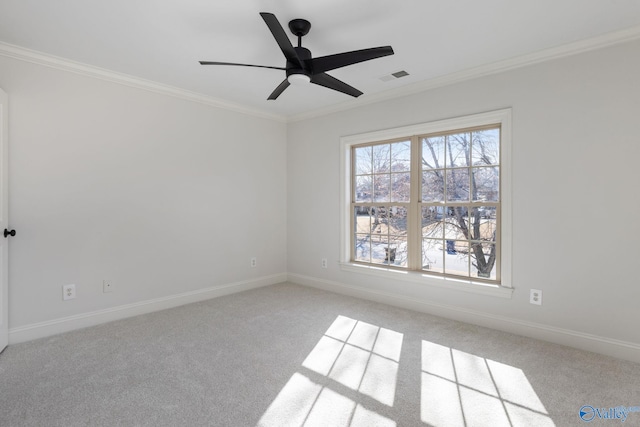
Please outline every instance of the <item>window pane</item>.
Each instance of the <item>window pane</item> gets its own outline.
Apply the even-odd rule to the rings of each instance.
[[[445,228],[444,233],[446,239],[456,239],[460,240],[464,239],[468,239],[468,228],[469,224],[468,211],[467,207],[453,207],[449,206],[445,208],[446,215],[445,220]]]
[[[390,172],[390,144],[382,144],[373,146],[373,173],[381,173]]]
[[[354,209],[354,229],[356,233],[371,233],[371,208],[363,206],[356,206]]]
[[[446,171],[446,189],[447,193],[446,197],[447,201],[469,201],[469,173],[468,169],[452,169]]]
[[[496,241],[497,221],[497,207],[473,207],[471,211],[470,220],[471,221],[470,234],[469,238],[472,240],[481,240],[494,242]]]
[[[382,239],[387,237],[389,233],[388,224],[387,212],[387,208],[382,206],[378,206],[374,207],[371,207],[370,210],[372,242],[376,242],[379,243],[383,241]]]
[[[391,198],[390,175],[386,174],[378,174],[374,176],[374,202],[390,202]]]
[[[443,273],[443,251],[442,240],[430,239],[424,239],[422,246],[422,269],[434,272]]]
[[[387,216],[389,225],[390,243],[389,250],[391,251],[390,255],[389,264],[392,265],[407,267],[407,226],[408,210],[403,206],[391,206]]]
[[[394,235],[407,235],[407,209],[403,206],[390,206],[388,214],[389,230],[389,234]]]
[[[371,208],[360,206],[356,206],[353,211],[354,231],[354,253],[353,257],[355,261],[370,262],[370,255],[371,251],[370,242],[371,222],[371,218],[370,214]]]
[[[370,262],[370,255],[371,251],[370,244],[370,236],[367,234],[356,234],[355,239],[355,243],[354,260],[364,262]]]
[[[423,170],[442,168],[444,167],[445,151],[445,140],[444,136],[440,136],[436,137],[422,138],[422,157],[421,161]]]
[[[499,167],[484,167],[482,168],[472,168],[473,177],[472,178],[472,182],[475,186],[472,196],[474,201],[499,201]]]
[[[396,172],[407,172],[411,170],[411,141],[402,141],[404,142],[395,143],[391,144],[391,171]]]
[[[472,162],[473,166],[484,165],[499,165],[499,150],[500,130],[499,128],[473,132],[472,149]]]
[[[395,173],[391,175],[391,202],[410,202],[410,173]]]
[[[496,253],[495,255],[496,247],[494,243],[487,243],[473,242],[472,245],[471,263],[472,261],[471,273],[472,277],[486,278],[496,280]]]
[[[407,239],[406,235],[404,236],[390,236],[390,242],[389,249],[390,251],[388,263],[391,265],[402,267],[407,267]]]
[[[469,155],[470,157],[470,145],[471,133],[460,133],[446,136],[446,167],[466,167],[470,166]]]
[[[372,191],[373,177],[370,175],[364,175],[362,176],[357,176],[356,179],[355,198],[355,202],[372,202]]]
[[[388,259],[387,261],[389,246],[389,241],[388,236],[385,235],[379,236],[373,236],[371,243],[371,262],[377,264],[388,264]]]
[[[444,201],[444,170],[435,170],[433,171],[425,171],[422,175],[422,200],[426,202]]]
[[[445,255],[444,254],[445,262],[445,273],[459,275],[469,277],[469,246],[468,242],[464,241],[446,240]]]
[[[356,175],[368,174],[372,173],[372,147],[360,147],[355,149],[355,163]]]
[[[444,235],[444,219],[443,214],[444,210],[444,206],[422,206],[422,234],[424,238],[437,238],[442,239]]]

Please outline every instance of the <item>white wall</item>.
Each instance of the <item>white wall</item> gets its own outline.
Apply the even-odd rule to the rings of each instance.
[[[0,85],[9,95],[10,165],[10,225],[18,231],[10,247],[10,330],[44,322],[278,274],[286,273],[286,124],[249,116],[36,64],[0,57]],[[77,285],[77,299],[62,302],[63,284]],[[102,279],[112,280],[115,292],[105,294],[102,290]],[[249,268],[250,256],[258,257],[258,268]]]
[[[10,328],[14,330],[157,299],[278,275],[288,271],[295,277],[360,287],[426,303],[521,322],[583,333],[640,345],[637,274],[640,198],[636,169],[640,153],[637,122],[640,114],[640,41],[603,49],[288,125],[0,56],[0,85],[10,96],[10,222],[19,234],[10,241]],[[391,283],[339,270],[339,138],[343,136],[505,108],[513,108],[513,298],[509,300],[399,282]],[[527,304],[530,287],[544,290],[543,307]],[[76,283],[78,298],[63,303],[61,286]],[[116,292],[102,294],[102,279],[112,279]],[[258,256],[258,268],[248,268],[250,256]],[[323,256],[331,260],[327,270],[319,265]]]
[[[514,70],[318,118],[291,123],[288,128],[288,271],[302,281],[333,283],[358,287],[437,305],[451,306],[463,312],[476,312],[520,322],[640,344],[640,291],[637,266],[640,261],[639,226],[640,200],[638,165],[640,157],[640,42],[636,41],[612,47]],[[391,282],[339,270],[339,138],[343,136],[512,107],[513,201],[513,298],[504,299],[400,282]],[[543,289],[544,305],[540,307],[528,304],[529,288]],[[330,258],[329,269],[321,269],[321,257]]]

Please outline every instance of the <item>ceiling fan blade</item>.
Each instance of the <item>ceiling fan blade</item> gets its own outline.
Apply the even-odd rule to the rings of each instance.
[[[221,62],[207,61],[200,61],[198,62],[202,65],[217,65],[238,66],[255,67],[260,68],[264,68],[282,70],[286,70],[286,68],[282,67],[265,66],[259,65],[246,64],[236,63]]]
[[[335,90],[346,94],[355,97],[362,95],[363,93],[355,88],[325,73],[318,74],[311,75],[311,83],[312,83]]]
[[[307,63],[310,67],[313,74],[321,73],[346,66],[394,54],[394,52],[391,46],[383,46],[385,47],[380,47],[358,50],[320,57],[308,60]]]
[[[278,98],[286,88],[291,84],[289,82],[286,78],[271,94],[268,98],[268,100],[274,100]]]
[[[302,68],[301,62],[289,38],[277,19],[274,14],[263,12],[259,13],[270,30],[275,39],[287,60],[288,61],[296,65],[297,67]]]

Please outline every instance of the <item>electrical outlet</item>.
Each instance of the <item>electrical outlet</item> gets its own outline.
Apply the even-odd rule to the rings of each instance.
[[[255,268],[257,265],[257,259],[256,257],[252,257],[250,260],[250,264],[252,268]]]
[[[112,292],[114,291],[114,287],[112,281],[108,280],[103,280],[103,293],[107,293]]]
[[[530,303],[533,304],[538,305],[542,305],[542,290],[532,289],[530,291]]]
[[[325,269],[328,267],[327,260],[326,258],[322,258],[321,263],[322,268],[326,268]]]
[[[77,298],[76,297],[76,289],[75,284],[68,284],[70,285],[65,285],[62,287],[63,291],[63,300],[68,300]]]

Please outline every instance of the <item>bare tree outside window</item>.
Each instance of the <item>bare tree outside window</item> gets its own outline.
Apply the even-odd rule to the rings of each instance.
[[[499,213],[499,151],[500,129],[496,127],[422,138],[422,196],[423,268],[445,273],[484,278],[495,278],[497,258],[497,224]]]

